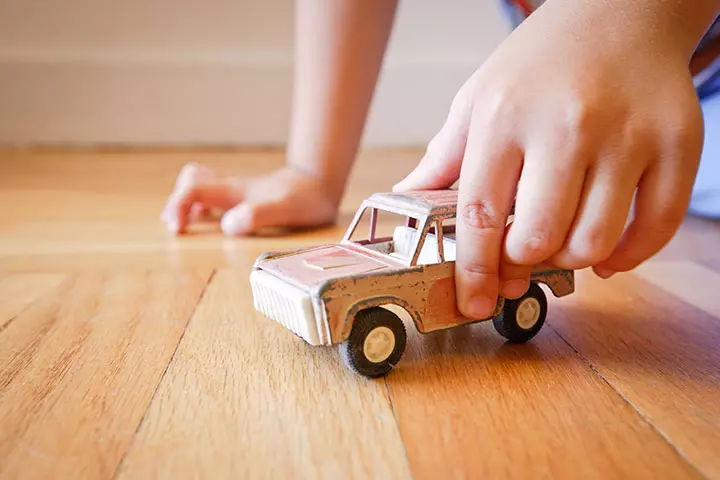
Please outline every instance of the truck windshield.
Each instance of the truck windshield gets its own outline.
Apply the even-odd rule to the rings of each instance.
[[[380,253],[390,255],[395,258],[408,262],[412,259],[418,240],[417,226],[422,224],[418,218],[410,217],[374,207],[366,207],[347,238],[351,242]]]

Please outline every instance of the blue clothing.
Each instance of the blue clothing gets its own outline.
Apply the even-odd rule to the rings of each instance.
[[[720,220],[720,92],[720,77],[713,82],[714,94],[704,96],[701,101],[705,125],[705,136],[702,156],[690,203],[689,213],[696,215]]]
[[[694,82],[703,113],[705,128],[705,136],[702,156],[692,195],[688,212],[695,215],[716,219],[720,219],[720,56],[701,71],[694,74]],[[504,9],[513,27],[519,25],[531,12],[542,4],[544,0],[501,0]],[[720,36],[720,17],[717,17],[699,44],[696,52]]]

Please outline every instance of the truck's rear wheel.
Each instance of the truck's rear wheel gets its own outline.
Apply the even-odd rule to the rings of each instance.
[[[523,343],[529,341],[539,332],[543,325],[547,314],[547,300],[545,294],[540,286],[535,283],[531,283],[530,287],[526,293],[521,297],[515,300],[506,300],[504,308],[500,316],[493,319],[493,324],[498,333],[499,333],[513,343]]]
[[[353,371],[361,375],[372,378],[383,376],[390,372],[394,366],[400,361],[405,349],[407,337],[405,326],[400,318],[390,311],[380,307],[373,307],[359,312],[356,316],[351,332],[347,340],[340,345],[340,354],[346,366]]]

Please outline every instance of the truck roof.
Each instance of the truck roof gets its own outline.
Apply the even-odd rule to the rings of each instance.
[[[372,195],[369,199],[369,201],[381,207],[411,211],[418,214],[434,216],[435,215],[455,215],[457,207],[458,195],[458,190],[423,190],[398,193],[377,193]]]

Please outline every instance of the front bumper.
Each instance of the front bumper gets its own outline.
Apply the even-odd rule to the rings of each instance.
[[[250,280],[253,293],[255,309],[284,326],[303,339],[311,345],[319,345],[324,344],[321,340],[310,294],[261,269],[257,269],[251,272]]]

